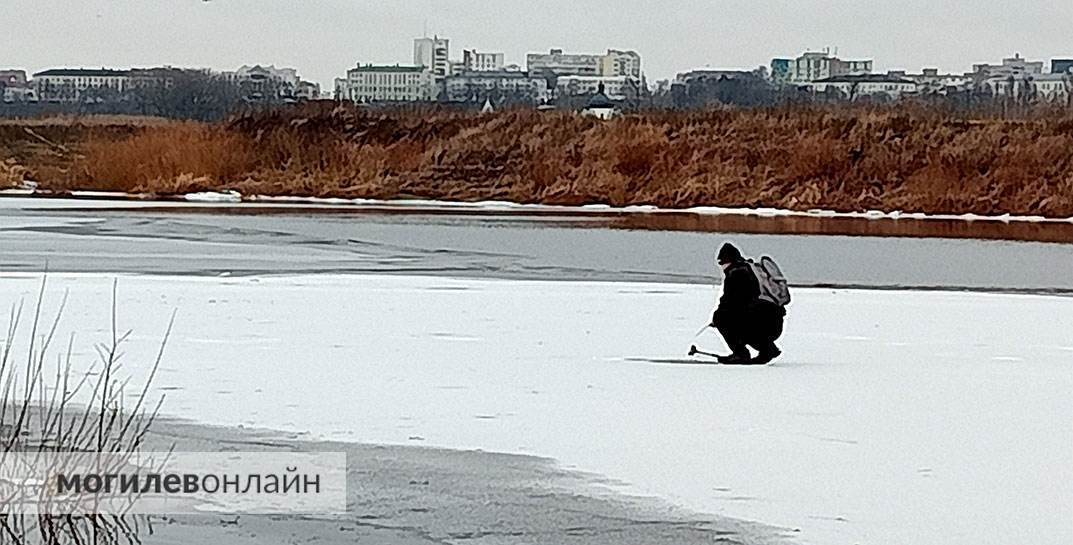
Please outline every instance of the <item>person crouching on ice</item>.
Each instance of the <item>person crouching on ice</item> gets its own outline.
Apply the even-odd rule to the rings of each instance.
[[[778,304],[761,298],[761,287],[752,263],[744,258],[738,249],[730,243],[725,243],[718,252],[717,262],[724,274],[722,293],[717,308],[714,312],[711,325],[718,330],[733,354],[718,357],[719,363],[737,365],[760,365],[767,364],[781,354],[774,341],[782,335],[785,309]],[[758,351],[756,358],[751,356],[748,346]]]

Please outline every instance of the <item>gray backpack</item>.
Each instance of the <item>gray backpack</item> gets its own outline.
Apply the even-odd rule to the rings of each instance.
[[[790,303],[791,299],[787,280],[779,267],[770,256],[762,256],[759,262],[748,261],[757,278],[760,289],[760,298],[778,305],[784,307]]]

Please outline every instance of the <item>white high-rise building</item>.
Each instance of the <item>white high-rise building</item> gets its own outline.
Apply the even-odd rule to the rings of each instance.
[[[873,67],[873,60],[844,60],[831,55],[828,51],[821,52],[807,52],[790,62],[788,78],[791,83],[806,83],[836,76],[871,74]]]
[[[110,93],[114,95],[123,94],[131,88],[131,71],[127,70],[95,69],[68,69],[64,68],[47,70],[33,74],[33,82],[37,96],[41,101],[50,102],[78,102],[87,94],[99,96],[103,93]]]
[[[461,65],[462,70],[472,72],[499,71],[503,69],[504,63],[504,53],[483,53],[476,50],[464,50]]]
[[[506,99],[516,102],[523,101],[538,103],[548,98],[547,79],[537,76],[531,76],[524,72],[510,71],[464,71],[447,78],[445,86],[447,99],[454,102],[472,102],[489,98]]]
[[[641,79],[641,59],[638,53],[634,51],[625,51],[609,49],[606,54],[601,57],[601,71],[600,75],[607,77],[618,77],[622,76],[632,78],[637,80]]]
[[[601,76],[602,56],[590,54],[565,54],[562,49],[552,49],[549,53],[545,54],[532,53],[527,55],[527,71],[532,74],[565,76],[570,75]]]
[[[342,94],[341,98],[360,103],[387,102],[408,102],[431,101],[435,99],[437,88],[432,71],[422,65],[415,66],[385,65],[359,65],[347,71],[347,77],[340,90],[340,82],[336,83],[337,93]]]
[[[985,64],[974,64],[972,75],[976,80],[978,89],[984,90],[996,96],[1007,96],[1020,100],[1030,96],[1032,88],[1035,87],[1034,80],[1043,76],[1044,61],[1028,61],[1016,53],[1014,57],[1003,59],[1001,64],[997,65]]]
[[[527,68],[530,73],[546,75],[567,76],[616,77],[625,77],[637,80],[641,80],[641,57],[634,51],[629,51],[609,49],[606,54],[601,55],[591,54],[571,54],[565,53],[560,49],[552,49],[548,54],[527,54]]]
[[[1012,76],[1016,78],[1028,75],[1037,75],[1043,73],[1044,65],[1044,61],[1028,61],[1016,53],[1015,56],[1010,58],[1004,58],[1001,64],[997,65],[985,64],[977,64],[973,65],[973,72],[979,75],[987,77],[997,77],[995,76],[1007,77]]]
[[[445,38],[433,37],[414,38],[414,65],[423,66],[429,69],[438,81],[451,74],[451,63],[449,59],[449,40]]]

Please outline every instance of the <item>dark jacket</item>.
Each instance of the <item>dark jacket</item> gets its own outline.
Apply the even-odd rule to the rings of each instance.
[[[741,315],[752,308],[759,301],[760,293],[760,288],[758,280],[750,264],[743,259],[733,261],[733,263],[726,269],[719,304],[715,312],[716,315]]]
[[[712,326],[716,327],[723,336],[729,348],[736,354],[747,353],[746,346],[752,346],[761,352],[778,352],[773,344],[782,334],[785,311],[780,305],[760,299],[761,292],[760,283],[752,266],[733,246],[727,244],[720,250],[719,261],[731,264],[726,268],[719,305],[713,314]]]

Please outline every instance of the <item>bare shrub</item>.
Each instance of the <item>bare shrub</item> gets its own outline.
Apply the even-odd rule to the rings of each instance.
[[[0,359],[0,459],[11,453],[118,453],[122,456],[138,451],[163,402],[163,397],[150,406],[149,388],[158,368],[174,319],[174,313],[144,385],[136,389],[134,397],[127,397],[129,379],[121,376],[122,347],[130,332],[120,333],[117,324],[114,282],[112,298],[110,340],[97,345],[98,362],[86,373],[76,377],[72,367],[72,355],[75,339],[71,335],[64,352],[54,354],[53,343],[67,300],[66,292],[51,321],[43,317],[46,282],[42,280],[37,302],[25,328],[23,302],[12,308]],[[94,514],[72,515],[28,514],[0,513],[0,542],[17,544],[38,543],[53,545],[93,543],[138,543],[140,533],[150,525],[146,517]],[[28,341],[23,357],[16,357],[12,347],[21,334]],[[53,355],[56,369],[51,368]]]

